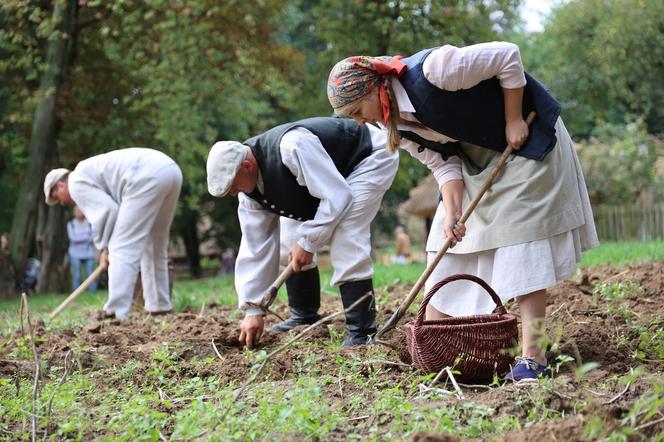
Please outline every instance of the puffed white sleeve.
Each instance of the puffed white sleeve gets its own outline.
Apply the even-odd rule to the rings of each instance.
[[[463,179],[461,164],[461,159],[457,156],[452,156],[445,160],[442,158],[441,154],[430,149],[421,149],[418,144],[410,140],[402,139],[400,147],[408,152],[411,156],[415,158],[425,165],[433,174],[438,184],[439,190],[447,181]]]
[[[259,204],[240,192],[239,197],[238,214],[242,236],[235,267],[235,286],[238,297],[238,303],[240,308],[247,302],[259,303],[263,296],[277,276],[279,264],[279,216],[265,209]],[[248,317],[262,314],[261,309],[249,308],[244,311]]]
[[[299,239],[298,244],[305,250],[314,254],[319,247],[329,241],[335,228],[352,204],[352,193],[350,187],[344,178],[338,171],[332,160],[325,150],[319,138],[310,131],[303,128],[296,128],[286,133],[282,138],[280,147],[283,163],[293,174],[300,185],[307,187],[309,193],[320,200],[318,208],[313,219],[303,222],[298,228]]]
[[[424,75],[432,84],[444,90],[453,91],[470,88],[482,81],[496,76],[503,88],[513,89],[525,86],[526,82],[523,65],[521,59],[519,48],[516,44],[505,42],[489,42],[459,48],[450,45],[446,45],[436,49],[425,59],[423,66]]]
[[[81,210],[92,227],[94,238],[95,247],[99,250],[106,249],[113,232],[119,209],[119,205],[114,201],[110,195],[80,174],[75,171],[69,175],[68,185],[71,197]]]

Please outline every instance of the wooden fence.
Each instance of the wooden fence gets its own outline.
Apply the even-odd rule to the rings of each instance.
[[[659,239],[664,239],[664,204],[654,205],[655,206],[646,207],[635,205],[616,206],[602,205],[593,206],[593,212],[598,234],[600,240],[623,241],[629,240],[644,241]]]

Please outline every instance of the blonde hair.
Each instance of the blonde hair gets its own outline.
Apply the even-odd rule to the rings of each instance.
[[[385,75],[383,79],[383,85],[386,91],[388,99],[390,111],[390,115],[388,120],[385,125],[388,131],[386,149],[389,154],[394,154],[398,149],[401,143],[401,137],[397,128],[397,124],[399,116],[399,111],[398,107],[391,84],[392,75]],[[342,116],[351,117],[357,112],[362,102],[368,95],[368,94],[358,99],[335,110],[335,113]]]
[[[398,107],[391,84],[391,79],[394,75],[386,75],[384,78],[384,86],[387,94],[389,105],[389,111],[390,109],[389,117],[386,123],[388,133],[386,149],[390,154],[394,154],[398,149],[401,143],[401,136],[397,127],[397,123],[399,116],[399,111]]]

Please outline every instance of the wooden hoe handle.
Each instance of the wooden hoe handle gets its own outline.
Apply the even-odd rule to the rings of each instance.
[[[88,288],[91,283],[100,276],[104,269],[104,268],[100,265],[87,277],[79,287],[75,290],[54,310],[49,314],[49,319],[52,319],[56,316],[70,303]]]

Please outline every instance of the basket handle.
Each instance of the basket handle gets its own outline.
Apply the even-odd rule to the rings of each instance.
[[[433,286],[426,295],[419,308],[415,322],[415,327],[420,327],[424,320],[427,304],[428,306],[430,300],[439,289],[448,283],[459,280],[469,280],[478,284],[484,288],[491,297],[497,307],[497,312],[500,314],[506,314],[507,312],[496,292],[482,279],[476,276],[468,274],[456,274],[443,279]]]

